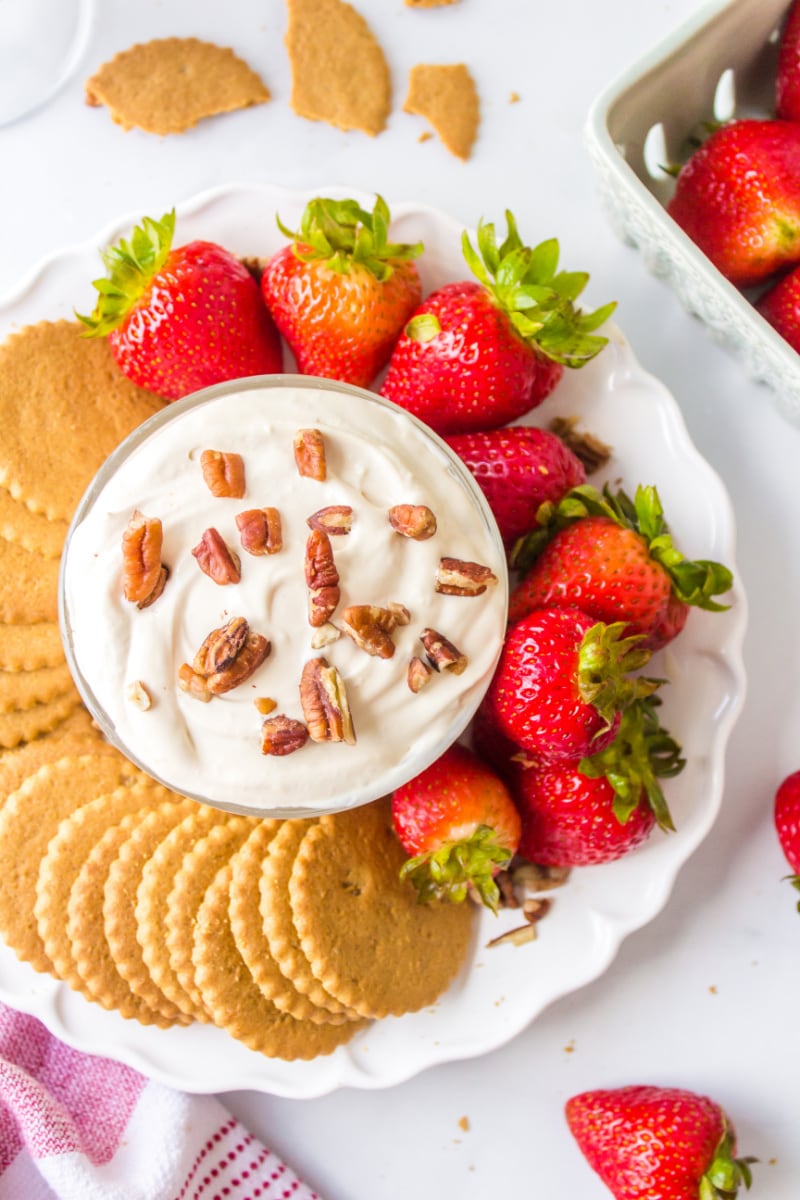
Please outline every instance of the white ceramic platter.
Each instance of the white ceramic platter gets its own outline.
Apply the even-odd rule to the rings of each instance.
[[[489,939],[521,922],[513,912],[481,916],[468,966],[435,1006],[416,1014],[377,1022],[332,1055],[309,1063],[286,1063],[264,1058],[207,1025],[161,1031],[108,1013],[47,976],[40,976],[0,945],[0,997],[41,1019],[53,1032],[75,1047],[118,1059],[170,1085],[196,1093],[249,1089],[295,1098],[316,1097],[342,1086],[374,1088],[396,1084],[435,1064],[482,1054],[511,1040],[549,1004],[600,975],[611,962],[623,938],[652,919],[665,904],[680,868],[711,829],[722,799],[725,746],[746,692],[741,650],[746,620],[746,600],[737,582],[730,610],[722,615],[693,611],[681,636],[650,667],[671,680],[664,690],[663,722],[682,743],[688,764],[681,775],[665,784],[678,832],[668,836],[656,832],[644,847],[616,863],[574,871],[568,885],[560,890],[534,944],[485,948]],[[721,481],[692,445],[676,402],[663,386],[640,368],[622,333],[610,326],[610,344],[592,364],[568,375],[531,420],[546,425],[556,414],[572,415],[611,446],[614,454],[598,481],[619,479],[631,492],[639,482],[657,485],[677,543],[687,556],[723,561],[735,572],[735,533],[730,503]],[[218,241],[241,255],[267,256],[285,242],[275,223],[276,212],[289,227],[296,227],[308,196],[270,187],[233,186],[200,195],[178,208],[177,243],[198,237]],[[23,324],[89,310],[92,305],[91,280],[101,273],[98,250],[129,233],[140,212],[104,228],[93,242],[68,249],[39,266],[15,293],[0,300],[0,338]],[[461,228],[443,214],[414,204],[392,204],[394,238],[425,243],[421,269],[425,290],[466,275],[460,248]],[[374,198],[323,188],[317,194],[355,195],[366,208]],[[523,237],[539,240],[554,231],[522,229]]]

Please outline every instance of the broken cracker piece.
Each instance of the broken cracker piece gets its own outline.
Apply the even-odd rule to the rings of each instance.
[[[458,0],[405,0],[405,5],[415,8],[430,8],[449,5],[459,2]]]
[[[163,135],[182,132],[194,126],[201,119],[268,101],[271,94],[258,75],[230,49],[194,38],[164,38],[134,45],[101,66],[85,85],[87,103],[93,106],[106,105],[114,122],[126,129],[137,127],[147,132]]]
[[[343,130],[358,129],[373,137],[385,128],[391,105],[391,85],[389,68],[382,49],[366,22],[357,10],[343,0],[288,0],[289,19],[286,42],[291,65],[293,83],[290,104],[297,115],[312,120],[320,120]]]
[[[479,101],[475,83],[465,64],[418,64],[410,70],[408,92],[404,105],[405,112],[424,117],[429,121],[448,150],[462,160],[468,160],[476,136],[479,122]]]

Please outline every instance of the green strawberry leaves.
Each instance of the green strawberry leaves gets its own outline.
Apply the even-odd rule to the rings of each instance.
[[[393,272],[395,262],[414,259],[422,253],[424,244],[394,243],[389,241],[390,210],[382,197],[378,195],[372,213],[368,212],[354,200],[317,197],[308,202],[301,217],[300,230],[292,231],[276,218],[279,230],[292,241],[292,251],[301,262],[323,260],[331,271],[346,275],[354,264],[362,265],[381,282],[388,280]]]
[[[494,224],[480,222],[477,229],[477,251],[465,231],[462,236],[462,252],[473,275],[484,285],[507,315],[519,336],[548,358],[572,368],[581,367],[603,349],[608,339],[593,332],[611,316],[616,306],[615,301],[586,314],[574,304],[590,278],[586,273],[558,271],[559,245],[556,239],[549,239],[532,248],[522,242],[512,212],[506,211],[507,235],[499,247]]]
[[[401,878],[409,880],[415,887],[421,902],[442,899],[454,902],[462,902],[473,887],[484,905],[496,913],[499,905],[500,893],[494,878],[495,872],[509,861],[512,855],[511,850],[498,842],[495,830],[486,825],[479,825],[469,837],[459,842],[447,842],[436,850],[411,857],[401,867]]]
[[[685,766],[680,746],[661,726],[656,709],[662,703],[659,697],[651,695],[633,703],[623,712],[615,739],[602,751],[581,760],[578,770],[589,778],[606,778],[614,791],[614,813],[621,824],[625,824],[639,804],[644,793],[661,829],[674,832],[675,827],[659,781],[660,778],[677,776]]]
[[[650,556],[661,565],[670,577],[674,593],[687,604],[709,611],[725,611],[729,606],[718,603],[714,597],[728,592],[733,584],[732,572],[722,564],[709,560],[688,561],[674,545],[657,490],[653,485],[638,485],[633,501],[621,488],[614,494],[607,483],[601,492],[590,484],[583,484],[573,489],[556,505],[549,503],[542,505],[537,514],[538,528],[521,538],[511,550],[511,567],[524,572],[531,566],[549,541],[559,530],[586,516],[604,516],[621,526],[637,532],[647,543]]]
[[[121,239],[117,246],[113,246],[100,254],[108,275],[92,282],[99,295],[92,315],[75,314],[86,327],[86,336],[105,336],[121,323],[154,277],[165,265],[172,246],[175,226],[175,213],[174,209],[159,220],[144,216],[141,224],[134,227],[130,240]]]
[[[616,716],[634,702],[652,694],[665,681],[629,674],[645,665],[651,657],[651,652],[641,645],[643,638],[638,635],[623,637],[625,622],[605,623],[599,620],[585,632],[579,649],[577,675],[579,692],[584,703],[592,705],[606,722],[606,728],[610,727]]]
[[[748,1191],[753,1180],[750,1165],[757,1162],[756,1158],[750,1156],[739,1158],[734,1157],[735,1137],[726,1123],[723,1135],[716,1149],[714,1159],[700,1180],[698,1194],[699,1200],[736,1200],[739,1189],[743,1184]]]

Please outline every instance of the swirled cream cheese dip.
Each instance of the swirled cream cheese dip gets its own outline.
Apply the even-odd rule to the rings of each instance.
[[[61,568],[61,622],[67,653],[83,699],[109,738],[133,761],[173,790],[229,810],[262,815],[296,816],[355,807],[387,793],[433,761],[463,732],[487,687],[500,651],[506,622],[508,585],[503,545],[483,495],[457,456],[412,416],[371,393],[323,380],[282,375],[220,385],[186,398],[159,412],[126,440],[101,469],[75,515]],[[298,687],[306,663],[322,656],[344,682],[355,732],[355,741],[308,741],[284,755],[262,752],[262,723],[278,716],[309,726]],[[189,671],[204,640],[236,617],[271,643],[270,654],[243,683],[204,702],[179,686],[179,671]],[[351,531],[329,536],[342,593],[325,631],[336,639],[314,649],[305,569],[310,516],[332,505],[352,508]],[[163,591],[143,608],[123,595],[123,536],[135,511],[163,523],[162,560],[169,572]],[[389,658],[372,655],[343,631],[345,609],[359,605],[403,606],[409,619],[389,633],[396,649]],[[282,549],[256,557],[244,549],[235,517],[244,511],[267,506],[281,514]],[[207,450],[242,456],[246,486],[242,498],[214,496],[204,479],[200,456]],[[211,527],[240,560],[241,580],[221,585],[204,573],[192,551]],[[300,474],[293,452],[297,431],[312,429],[323,435],[327,475],[323,481]],[[390,523],[388,510],[398,505],[427,506],[436,518],[436,533],[422,541],[400,535]],[[436,590],[452,576],[453,566],[442,559],[486,567],[496,581],[476,596]],[[467,659],[463,671],[433,670],[420,636],[427,629],[443,636]],[[417,657],[414,670],[427,678],[417,693],[408,684],[409,663]]]

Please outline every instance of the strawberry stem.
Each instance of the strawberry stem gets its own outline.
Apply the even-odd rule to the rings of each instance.
[[[130,240],[123,240],[100,254],[107,271],[106,277],[92,282],[99,294],[93,313],[88,316],[76,313],[77,318],[86,326],[86,336],[104,336],[120,325],[155,276],[163,267],[171,250],[175,225],[175,213],[174,209],[159,220],[144,216],[141,224],[134,227]]]
[[[723,1135],[716,1149],[713,1161],[700,1181],[699,1196],[700,1200],[735,1200],[741,1184],[749,1191],[753,1178],[749,1165],[758,1161],[754,1157],[735,1158],[734,1153],[735,1137],[726,1123]]]
[[[380,281],[388,280],[398,262],[414,259],[422,253],[424,244],[394,243],[388,241],[388,231],[391,218],[389,209],[384,199],[378,195],[372,213],[368,212],[352,199],[338,200],[318,197],[308,202],[301,217],[300,230],[292,231],[277,217],[277,224],[282,233],[292,241],[292,252],[301,262],[324,261],[329,269],[339,274],[347,274],[354,264],[362,265]]]
[[[579,650],[578,667],[578,686],[583,701],[593,706],[606,722],[606,727],[610,727],[616,715],[636,701],[653,693],[663,681],[639,676],[631,678],[629,673],[645,665],[652,653],[642,645],[643,638],[639,635],[621,637],[626,627],[625,622],[605,623],[601,621],[591,626],[585,633]]]
[[[482,824],[466,839],[456,842],[446,842],[437,849],[409,858],[401,869],[401,878],[409,880],[415,886],[420,902],[442,899],[454,902],[463,902],[471,890],[475,892],[483,904],[496,913],[499,905],[500,893],[494,878],[496,871],[510,860],[512,853],[508,847],[500,844],[494,829]]]

